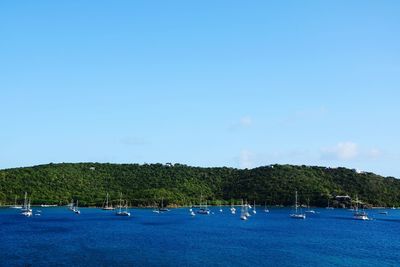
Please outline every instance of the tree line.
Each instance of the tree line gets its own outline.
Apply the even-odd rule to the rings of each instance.
[[[356,196],[365,203],[375,206],[400,206],[400,180],[393,177],[384,177],[371,173],[360,173],[354,170],[343,168],[330,168],[314,166],[274,165],[265,166],[252,169],[239,169],[224,167],[207,168],[195,167],[179,164],[119,164],[97,163],[61,163],[0,170],[0,203],[5,204],[13,204],[16,195],[21,202],[24,192],[28,193],[33,204],[50,204],[65,205],[73,200],[79,200],[80,205],[87,206],[101,206],[108,192],[112,202],[118,204],[121,192],[124,199],[133,206],[158,206],[162,198],[165,205],[182,205],[197,204],[201,201],[213,204],[237,204],[243,199],[263,205],[293,205],[294,199],[294,190],[298,191],[300,203],[316,206],[326,206],[329,199],[332,205],[338,205],[334,197],[340,195]]]

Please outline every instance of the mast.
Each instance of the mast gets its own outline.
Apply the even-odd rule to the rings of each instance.
[[[121,213],[122,212],[121,207],[122,209],[122,193],[120,193],[120,199],[119,212]]]
[[[297,205],[297,189],[295,192],[295,209],[297,215],[298,206]]]
[[[107,191],[106,200],[106,206],[104,207],[108,208],[110,206],[108,205],[109,199],[109,194]]]
[[[24,199],[24,209],[25,209],[29,208],[26,206],[28,205],[27,200],[27,192],[25,192]]]

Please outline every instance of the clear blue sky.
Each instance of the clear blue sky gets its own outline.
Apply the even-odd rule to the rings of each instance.
[[[281,163],[347,167],[400,177],[400,87],[400,1],[141,1],[10,1],[0,1],[0,168],[18,167],[53,162],[76,162],[155,163],[177,162],[197,166],[229,166],[242,168]]]

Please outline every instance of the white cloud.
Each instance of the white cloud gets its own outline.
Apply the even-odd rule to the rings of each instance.
[[[339,143],[332,147],[324,148],[322,150],[322,158],[326,159],[347,160],[351,160],[356,159],[359,155],[360,154],[358,145],[356,143],[352,142],[339,142]]]

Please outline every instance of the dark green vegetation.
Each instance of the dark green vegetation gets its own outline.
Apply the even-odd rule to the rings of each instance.
[[[201,195],[210,202],[215,203],[222,201],[227,204],[234,200],[246,199],[262,204],[266,201],[268,205],[280,204],[285,205],[293,205],[295,189],[299,191],[299,202],[305,204],[309,198],[310,205],[326,206],[329,198],[332,204],[339,204],[332,199],[336,195],[348,194],[353,197],[357,195],[364,202],[376,206],[400,206],[400,180],[391,177],[387,178],[370,173],[358,173],[351,169],[282,165],[274,165],[250,169],[241,170],[232,168],[208,168],[192,167],[178,164],[170,165],[154,164],[148,165],[122,164],[77,163],[75,164],[50,164],[31,167],[0,170],[0,202],[4,204],[13,204],[16,194],[20,200],[23,196],[23,192],[27,191],[32,200],[32,204],[65,204],[77,198],[82,205],[101,206],[108,191],[114,203],[118,200],[120,192],[132,205],[145,206],[150,206],[164,198],[164,203],[171,205],[197,204]]]

